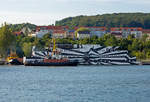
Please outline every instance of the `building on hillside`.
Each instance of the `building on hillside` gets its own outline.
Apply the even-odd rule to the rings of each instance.
[[[138,27],[137,28],[135,27],[114,27],[116,28],[111,28],[111,34],[122,34],[122,38],[126,38],[130,35],[133,35],[137,38],[141,38],[142,37],[142,33],[143,29]]]
[[[32,30],[28,35],[28,36],[32,37],[36,37],[36,30]]]
[[[122,33],[117,32],[119,33],[112,32],[114,33],[110,33],[113,35],[118,39],[122,38]]]
[[[73,30],[75,30],[75,31],[79,29],[80,28],[82,27],[74,27]]]
[[[147,34],[148,35],[147,40],[150,40],[150,29],[143,29],[143,34]]]
[[[60,30],[56,31],[53,31],[52,36],[52,38],[67,38],[67,34],[68,32],[64,30]]]
[[[49,33],[52,34],[52,30],[50,30],[44,29],[46,30],[42,29],[37,31],[36,30],[35,34],[37,38],[42,38],[44,35]]]
[[[51,31],[58,30],[65,30],[65,31],[69,29],[69,27],[67,26],[37,26],[36,30],[39,31],[46,31],[49,30],[47,31],[53,30]]]
[[[90,32],[88,31],[78,31],[77,36],[78,39],[89,38],[90,38]]]
[[[75,30],[69,30],[67,34],[67,38],[71,38],[74,39],[75,37]]]
[[[105,34],[107,33],[107,28],[105,27],[83,27],[81,28],[86,28],[90,30],[90,37],[94,36],[101,37]],[[74,29],[75,31],[79,29],[81,27],[74,27]]]
[[[107,30],[106,32],[107,28],[105,27],[84,27],[90,30],[90,36],[92,37],[93,36],[102,37],[103,35],[107,33]]]
[[[31,29],[27,27],[22,27],[24,28],[20,31],[26,36],[28,36],[28,34],[29,34],[33,31]]]
[[[28,36],[28,34],[29,34],[33,31],[31,29],[27,27],[23,27],[20,31],[13,32],[13,34],[17,36],[21,35]]]
[[[46,34],[48,33],[53,34],[53,32],[58,31],[63,31],[61,30],[68,31],[69,27],[67,26],[37,26],[36,31],[35,33],[36,37],[41,38]]]
[[[17,32],[12,33],[16,36],[24,35],[22,34],[24,33],[20,31],[18,32]]]

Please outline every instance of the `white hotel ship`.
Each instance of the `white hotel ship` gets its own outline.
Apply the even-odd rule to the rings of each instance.
[[[128,55],[128,51],[126,50],[118,50],[119,47],[105,47],[98,45],[78,45],[80,46],[74,45],[75,46],[71,49],[57,48],[60,52],[60,56],[68,58],[72,60],[78,60],[79,62],[79,64],[88,65],[134,65],[139,64],[136,61],[136,57],[131,57]],[[39,57],[44,58],[48,55],[51,55],[51,52],[49,51],[35,51],[35,48],[33,48],[33,50],[32,55],[36,57]]]

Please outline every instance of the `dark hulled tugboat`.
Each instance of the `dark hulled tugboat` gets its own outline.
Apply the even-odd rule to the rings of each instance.
[[[17,54],[15,53],[17,52],[11,52],[7,59],[7,63],[11,65],[23,65],[23,58],[18,58]]]
[[[39,57],[35,57],[35,56],[29,58],[25,57],[23,59],[24,65],[27,66],[77,66],[78,65],[78,61],[76,60],[70,60],[67,58],[63,58],[60,53],[62,52],[59,52],[56,48],[55,39],[53,39],[54,47],[53,45],[53,50],[50,57],[49,52],[47,56],[48,57],[43,58]]]

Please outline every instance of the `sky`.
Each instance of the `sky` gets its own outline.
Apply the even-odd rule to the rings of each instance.
[[[60,20],[67,17],[72,17],[80,15],[93,15],[109,13],[118,13],[122,12],[126,13],[131,12],[139,12],[150,13],[150,0],[2,0],[0,3],[0,23],[4,23],[5,22],[13,24],[22,23],[27,23],[27,22],[38,25],[46,25],[53,24],[56,22],[54,21]]]

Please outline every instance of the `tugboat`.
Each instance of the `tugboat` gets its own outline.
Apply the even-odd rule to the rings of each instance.
[[[23,65],[23,58],[18,58],[17,54],[15,53],[17,52],[12,52],[12,50],[8,58],[7,59],[8,64],[13,65]]]
[[[53,39],[53,43],[54,43],[53,45],[53,49],[50,57],[50,54],[49,56],[49,52],[47,56],[47,57],[44,58],[38,57],[33,56],[29,58],[28,57],[24,57],[23,60],[25,66],[77,66],[78,65],[78,61],[76,60],[70,60],[67,58],[63,58],[60,53],[62,53],[56,49],[55,39]]]

